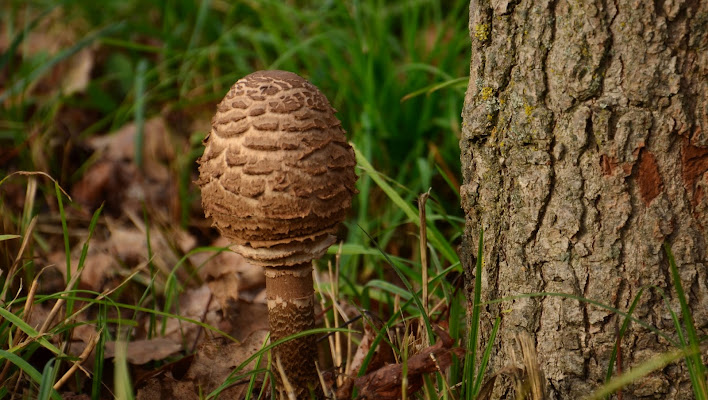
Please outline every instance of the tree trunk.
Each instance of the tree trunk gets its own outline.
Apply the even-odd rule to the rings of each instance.
[[[708,223],[708,0],[621,0],[541,1],[473,0],[470,7],[471,73],[464,109],[461,145],[463,170],[462,205],[466,213],[466,233],[462,259],[467,278],[467,292],[471,294],[479,230],[484,229],[483,301],[529,293],[556,292],[587,298],[626,311],[641,289],[647,286],[633,315],[676,339],[669,308],[681,313],[662,244],[671,244],[700,336],[708,331],[707,233]],[[519,353],[514,337],[523,330],[533,335],[551,399],[580,399],[603,382],[623,318],[605,309],[568,298],[547,296],[518,298],[483,307],[482,346],[486,343],[494,317],[503,318],[488,370],[490,375],[513,363],[511,352]],[[693,397],[684,360],[678,360],[623,389],[623,399],[685,399]],[[668,341],[634,323],[621,341],[621,368],[623,372],[656,354],[674,349]],[[514,398],[508,379],[498,378],[493,398]]]

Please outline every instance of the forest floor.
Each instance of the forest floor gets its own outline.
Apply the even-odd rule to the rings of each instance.
[[[445,6],[429,1],[398,8],[364,1],[361,9],[311,4],[299,11],[275,1],[231,6],[221,2],[181,1],[161,5],[130,2],[109,5],[108,15],[87,0],[64,5],[11,1],[0,7],[0,140],[0,398],[175,398],[270,398],[267,308],[263,272],[228,249],[229,245],[203,216],[198,189],[196,162],[218,101],[236,79],[258,68],[280,68],[302,73],[328,94],[359,153],[359,192],[354,211],[338,235],[340,241],[316,267],[317,317],[321,375],[333,398],[400,396],[402,390],[421,398],[458,398],[462,389],[466,314],[460,263],[453,246],[459,244],[462,227],[459,206],[459,116],[469,60],[465,1]],[[423,307],[418,196],[432,188],[423,222],[428,228],[428,296]]]

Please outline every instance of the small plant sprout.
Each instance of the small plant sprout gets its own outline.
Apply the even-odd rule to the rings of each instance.
[[[314,328],[314,295],[312,275],[312,260],[321,257],[335,241],[334,233],[350,208],[352,197],[356,192],[355,155],[329,101],[315,86],[294,73],[276,70],[255,72],[237,81],[222,100],[212,121],[212,130],[204,140],[205,150],[199,162],[199,181],[204,211],[221,233],[233,243],[233,250],[255,264],[265,267],[271,341],[275,341]],[[315,365],[317,354],[315,339],[311,334],[284,343],[275,348],[272,367],[280,398],[310,398],[312,392],[320,393]]]

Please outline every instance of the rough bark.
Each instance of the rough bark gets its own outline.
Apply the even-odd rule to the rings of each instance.
[[[479,229],[485,229],[482,293],[486,301],[525,293],[560,292],[591,299],[626,311],[642,287],[653,285],[663,290],[673,311],[680,312],[662,245],[671,244],[700,334],[708,331],[707,237],[708,213],[708,0],[655,0],[508,1],[476,0],[470,4],[471,74],[463,114],[461,146],[463,170],[462,205],[466,213],[466,234],[463,258],[470,293]],[[489,369],[493,372],[508,366],[516,332],[526,331],[534,335],[542,369],[546,375],[549,398],[580,399],[603,381],[622,318],[604,309],[571,299],[551,297],[519,298],[485,307],[482,342],[486,340],[494,317],[503,318]],[[623,389],[624,399],[678,399],[693,398],[684,362],[677,362]],[[623,371],[672,346],[667,341],[634,323],[621,342]],[[669,311],[658,289],[645,290],[634,315],[674,337],[675,332]],[[492,398],[513,398],[511,385],[499,378]]]

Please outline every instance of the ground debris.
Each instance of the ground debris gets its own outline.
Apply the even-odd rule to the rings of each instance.
[[[461,358],[465,353],[465,349],[458,347],[453,347],[454,341],[448,333],[435,326],[439,339],[437,343],[410,357],[407,362],[407,392],[409,396],[422,387],[424,374],[445,370],[452,362],[454,356]],[[354,385],[359,391],[358,399],[402,399],[403,363],[387,365],[363,376],[354,379]]]
[[[229,342],[225,339],[219,338],[203,342],[193,356],[185,357],[186,362],[172,363],[169,368],[164,368],[142,379],[136,384],[137,390],[137,399],[169,398],[174,399],[199,399],[198,393],[209,393],[218,388],[231,375],[235,368],[239,367],[250,357],[262,349],[267,340],[268,332],[264,330],[254,332],[241,343]],[[220,398],[244,399],[247,392],[247,388],[250,381],[250,374],[247,378],[239,380],[220,393]],[[265,367],[267,357],[263,356],[259,366],[254,360],[240,370],[238,374],[245,374],[256,369]],[[264,374],[259,374],[255,380],[256,394],[263,384]]]

